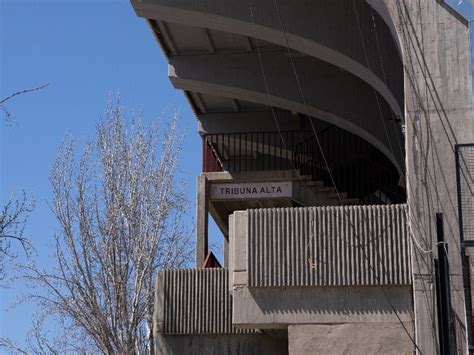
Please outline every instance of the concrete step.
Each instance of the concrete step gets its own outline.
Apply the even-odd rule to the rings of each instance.
[[[324,186],[320,188],[319,187],[317,191],[320,192],[329,193],[327,194],[332,193],[336,192],[334,187],[330,187]]]
[[[299,175],[300,180],[307,181],[311,181],[312,177],[311,175]]]
[[[320,189],[324,187],[324,183],[321,181],[314,181],[310,180],[312,181],[307,181],[305,184],[306,186],[313,187]]]
[[[324,205],[332,206],[345,205],[355,205],[360,203],[359,199],[353,198],[348,198],[347,192],[341,192],[337,193],[335,188],[330,186],[325,186],[323,181],[319,181],[311,180],[311,177],[307,175],[300,175],[301,183],[305,186],[301,186],[303,195],[301,195],[302,199],[308,201],[313,200],[318,201]]]
[[[343,199],[343,204],[346,205],[356,205],[360,204],[360,200],[356,198],[350,198],[346,199]]]
[[[340,199],[342,200],[347,199],[347,193],[345,192],[340,192],[338,193],[334,191],[335,192],[330,192],[328,195],[329,198],[335,198],[339,200]]]

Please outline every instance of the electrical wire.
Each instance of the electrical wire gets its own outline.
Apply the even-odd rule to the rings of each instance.
[[[256,48],[261,71],[266,91],[267,98],[269,101],[272,111],[274,122],[276,127],[279,132],[283,144],[285,144],[284,139],[282,135],[279,123],[273,106],[269,88],[268,81],[263,62],[263,59],[260,52],[260,47],[258,43],[258,37],[256,29],[254,16],[253,9],[252,0],[249,1],[250,15],[254,29],[254,37],[256,41]],[[331,174],[333,188],[336,192],[340,204],[344,206],[344,201],[341,196],[334,182],[334,179]],[[331,170],[328,164],[321,144],[317,145],[326,163],[326,169],[331,175],[330,170]],[[318,138],[318,133],[317,133],[314,125],[312,125],[313,134]],[[354,245],[349,242],[343,241],[347,246],[352,247],[359,247]],[[368,243],[372,242],[377,236],[373,235],[367,242]],[[313,124],[312,119],[308,114],[307,116],[308,120]],[[380,232],[383,234],[390,226],[388,226]],[[304,248],[308,249],[310,240]],[[297,168],[293,165],[295,169]]]
[[[370,63],[365,42],[363,36],[360,21],[355,2],[355,0],[352,0],[353,7],[357,24],[358,29],[365,58],[366,62],[366,67],[371,71]],[[375,96],[380,117],[389,147],[390,151],[395,158],[394,150],[392,146],[391,140],[389,136],[380,102],[379,95],[373,87],[374,98]],[[397,132],[394,134],[397,135]]]
[[[385,70],[384,63],[379,40],[378,31],[376,24],[373,7],[370,8],[371,12],[371,15],[376,41],[377,50],[379,55],[379,59],[382,73],[385,86],[389,88],[387,77]],[[405,156],[405,152],[401,144],[400,138],[397,132],[395,132],[395,135],[400,152],[401,156]],[[390,110],[392,118],[393,125],[395,126],[395,129],[399,129],[401,127],[397,127],[397,121],[394,113],[393,110]],[[406,172],[406,167],[403,163],[403,167]]]
[[[271,109],[273,119],[282,143],[285,150],[288,150],[286,143],[283,137],[282,131],[280,127],[271,96],[267,77],[263,63],[257,31],[255,21],[253,9],[253,5],[252,0],[249,0],[249,5],[250,15],[253,27],[254,36],[256,43],[256,50],[258,58],[260,68],[262,75],[268,102]],[[303,179],[300,179],[307,191],[312,191],[311,189]],[[290,160],[290,162],[296,172],[298,170],[295,165],[293,160]]]
[[[290,49],[289,43],[286,31],[283,24],[280,11],[277,0],[274,0],[275,7],[277,12],[277,16],[283,33],[287,50],[300,95],[303,102],[315,136],[317,144],[322,156],[334,188],[341,204],[343,204],[340,193],[337,188],[336,184],[323,150],[312,119],[310,115],[310,111],[306,101],[302,87]],[[381,288],[383,293],[394,313],[399,322],[415,347],[417,349],[421,352],[415,340],[406,327],[392,303],[385,290]],[[347,220],[359,240],[360,238],[350,218],[347,219]],[[380,256],[377,251],[377,259],[381,260]],[[368,261],[368,258],[363,249],[361,249],[367,259]],[[371,266],[369,261],[369,266],[374,272],[373,266]],[[382,267],[384,274],[387,274],[386,270]],[[347,212],[344,208],[344,211],[347,215]],[[393,155],[393,148],[392,153]]]
[[[407,8],[405,1],[403,1],[405,11],[408,21],[403,15],[400,4],[398,4],[398,9],[400,21],[404,26],[404,30],[403,35],[409,39],[405,38],[406,46],[411,44],[423,77],[425,81],[426,93],[428,98],[428,92],[433,102],[434,106],[444,130],[444,132],[453,150],[454,148],[451,138],[446,127],[447,126],[453,135],[453,139],[457,144],[457,139],[444,108],[429,70],[426,59],[424,55],[424,48],[422,48],[415,33],[416,44],[419,50],[422,61],[420,61],[414,41],[411,36],[408,27],[408,23],[410,24],[413,32],[416,33]],[[438,159],[438,164],[441,165],[438,154],[436,145],[433,143],[434,151]],[[425,124],[430,137],[432,137],[430,124]],[[463,302],[465,304],[466,300],[458,294],[455,290],[454,292]],[[460,252],[463,255],[456,240],[454,240],[454,244]],[[418,2],[419,8],[419,16],[421,16],[421,9],[420,2]],[[450,225],[451,236],[453,239],[455,234],[452,230]],[[469,183],[463,169],[463,178]],[[456,215],[456,210],[450,198],[451,206],[454,210]],[[419,96],[418,101],[419,106],[423,106]],[[434,155],[432,155],[433,161],[432,166],[435,166]],[[416,89],[413,83],[413,79],[410,78],[411,81],[416,93]],[[425,185],[425,190],[429,195],[429,190]],[[467,314],[464,319],[467,325]],[[449,190],[445,179],[444,181],[447,189]],[[466,326],[460,321],[461,325],[465,328]],[[438,105],[439,105],[443,113],[440,112]],[[406,74],[410,77],[408,69]],[[446,119],[446,126],[443,120]],[[444,205],[439,205],[440,209]],[[442,170],[441,172],[444,179],[444,176]],[[416,128],[414,131],[416,136]],[[405,30],[408,34],[408,37],[405,32]],[[432,94],[434,90],[435,95]],[[462,162],[466,165],[465,161]],[[435,99],[439,101],[437,103]],[[432,88],[430,85],[431,82]],[[420,21],[422,23],[421,18]],[[426,111],[425,114],[427,116]]]

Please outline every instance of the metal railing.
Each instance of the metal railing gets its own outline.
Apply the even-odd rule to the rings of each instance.
[[[461,144],[455,146],[456,172],[457,183],[458,205],[459,228],[461,247],[465,304],[467,323],[466,323],[470,352],[474,352],[474,319],[473,315],[474,301],[472,292],[474,276],[472,272],[474,265],[474,144]]]
[[[361,138],[335,126],[331,126],[320,131],[318,137],[322,148],[322,152],[312,131],[255,132],[239,133],[207,134],[203,136],[203,172],[228,171],[232,172],[282,170],[299,170],[301,175],[309,175],[313,181],[321,181],[327,186],[332,186],[332,176],[339,191],[347,193],[349,198],[357,198],[366,203],[404,203],[406,198],[404,190],[398,186],[399,174],[391,162],[374,147]]]
[[[457,184],[458,186],[458,198],[461,242],[470,241],[474,242],[474,144],[466,144],[464,145],[457,145],[455,149],[456,155]]]

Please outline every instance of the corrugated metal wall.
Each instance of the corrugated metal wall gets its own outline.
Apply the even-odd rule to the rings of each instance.
[[[229,289],[229,269],[172,269],[159,271],[158,278],[163,281],[158,292],[163,292],[163,334],[225,334],[248,333],[253,331],[235,329],[232,325],[232,301]]]
[[[406,218],[406,205],[380,205],[370,206],[315,207],[303,208],[261,209],[248,211],[248,270],[250,287],[317,286],[335,286],[406,285],[411,283],[410,257]]]

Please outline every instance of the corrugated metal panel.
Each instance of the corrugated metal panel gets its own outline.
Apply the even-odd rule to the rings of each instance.
[[[260,209],[248,211],[248,270],[250,287],[317,286],[341,286],[406,285],[411,283],[410,256],[406,219],[406,205],[379,205],[377,206],[358,206]]]
[[[163,334],[226,334],[249,333],[254,331],[237,329],[232,326],[232,301],[229,289],[229,271],[225,269],[171,269],[159,271],[159,277],[162,281],[161,288],[158,292],[163,292]]]

